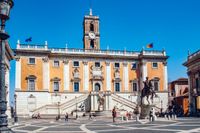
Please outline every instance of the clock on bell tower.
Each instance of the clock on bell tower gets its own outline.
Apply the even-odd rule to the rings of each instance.
[[[99,25],[99,17],[97,16],[93,16],[92,13],[92,9],[90,9],[90,14],[85,16],[84,18],[83,27],[84,27],[83,32],[83,39],[84,49],[100,49],[100,40]]]

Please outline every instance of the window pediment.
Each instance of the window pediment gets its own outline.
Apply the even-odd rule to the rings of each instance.
[[[53,77],[55,78],[51,79],[51,81],[60,81],[61,79],[57,77]]]
[[[36,79],[38,78],[34,75],[30,75],[26,77],[26,80],[31,79]]]

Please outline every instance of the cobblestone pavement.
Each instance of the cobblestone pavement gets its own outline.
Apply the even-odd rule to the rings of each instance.
[[[137,122],[133,120],[126,122],[128,121],[123,121],[117,120],[116,124],[112,122],[112,119],[104,118],[102,119],[98,118],[100,119],[87,120],[89,119],[70,120],[67,123],[63,120],[58,121],[45,119],[33,120],[29,119],[25,120],[25,119],[20,121],[18,125],[10,125],[9,127],[14,131],[17,133],[200,133],[200,118],[179,118],[176,120],[167,120],[162,118],[158,118],[158,120],[154,122],[150,122],[147,120],[142,120],[139,122]]]

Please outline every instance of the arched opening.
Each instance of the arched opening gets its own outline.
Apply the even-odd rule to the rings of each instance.
[[[95,86],[95,91],[98,92],[101,90],[100,84],[98,83],[96,83]]]
[[[94,47],[94,40],[91,40],[90,43],[90,48],[93,49]]]
[[[92,22],[90,25],[90,31],[94,31],[94,24]]]

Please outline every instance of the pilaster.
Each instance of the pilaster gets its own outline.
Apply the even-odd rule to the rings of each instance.
[[[147,76],[147,62],[144,60],[142,60],[141,63],[140,72],[141,70],[140,75],[141,73],[140,78],[140,90],[143,89],[144,85],[143,87],[143,81],[145,81]]]
[[[69,72],[70,74],[69,69],[69,60],[65,60],[63,61],[64,65],[64,70],[63,70],[64,72],[63,76],[65,77],[63,77],[64,81],[64,91],[69,91],[70,90],[69,85],[70,85]]]
[[[49,61],[48,57],[44,57],[43,59],[42,57],[43,63],[43,89],[46,91],[50,91],[49,88],[49,81],[50,83],[49,76],[50,72],[49,71]]]
[[[83,61],[84,66],[83,69],[83,74],[84,72],[83,76],[84,74],[83,81],[84,85],[83,88],[84,86],[84,91],[88,92],[89,90],[89,71],[88,62],[87,61]]]
[[[21,58],[20,57],[16,57],[15,59],[16,61],[16,65],[15,74],[16,72],[15,77],[15,88],[16,90],[20,90],[21,88]]]
[[[125,90],[123,91],[128,92],[129,79],[128,68],[128,64],[129,63],[125,62],[123,64],[123,76],[124,86]]]
[[[163,62],[164,68],[164,83],[163,90],[166,91],[168,90],[168,79],[167,66],[167,62],[165,62],[167,61]]]
[[[111,69],[110,62],[106,61],[105,64],[106,62],[106,89],[107,91],[111,91]]]

